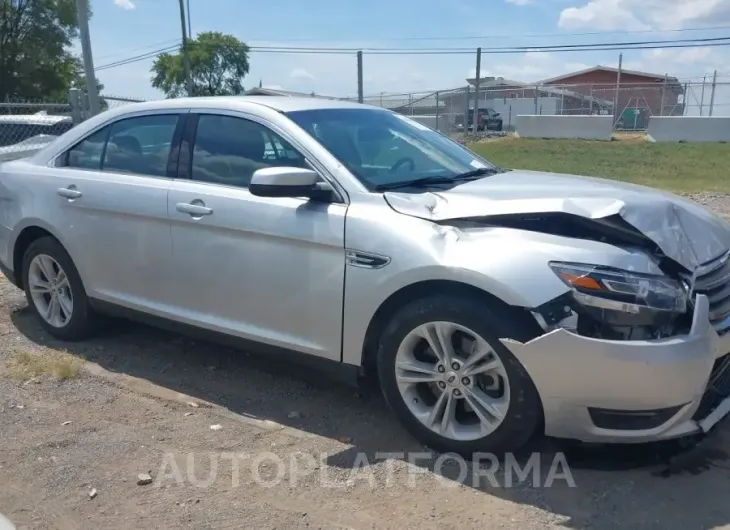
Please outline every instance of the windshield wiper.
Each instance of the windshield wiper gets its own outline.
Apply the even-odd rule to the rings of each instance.
[[[375,191],[382,191],[406,188],[422,188],[434,185],[445,184],[450,184],[463,181],[474,180],[483,176],[497,173],[501,171],[497,168],[480,168],[475,170],[466,172],[452,176],[432,176],[414,179],[381,184],[374,187]]]

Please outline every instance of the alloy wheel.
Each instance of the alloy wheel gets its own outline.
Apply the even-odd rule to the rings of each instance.
[[[31,261],[28,271],[28,285],[33,303],[42,318],[53,327],[60,328],[66,325],[71,319],[73,312],[73,293],[66,273],[57,261],[49,255],[43,254],[38,254]]]
[[[507,415],[510,401],[510,387],[506,370],[500,358],[486,340],[467,327],[450,322],[439,321],[424,324],[410,331],[401,342],[396,354],[395,367],[396,382],[401,395],[410,412],[423,424],[438,435],[457,441],[468,441],[485,437],[495,431]]]

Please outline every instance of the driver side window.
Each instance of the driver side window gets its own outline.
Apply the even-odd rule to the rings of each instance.
[[[308,167],[304,156],[297,151],[282,137],[259,123],[241,118],[223,115],[201,114],[199,117],[192,151],[191,176],[193,180],[247,188],[255,171],[262,168],[273,167]]]

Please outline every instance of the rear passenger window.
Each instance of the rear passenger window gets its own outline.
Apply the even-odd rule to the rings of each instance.
[[[109,131],[109,127],[105,127],[91,135],[68,151],[67,158],[64,165],[67,167],[94,170],[99,170],[101,166],[101,160]]]
[[[254,172],[259,169],[269,167],[307,167],[304,157],[280,136],[258,123],[240,118],[221,115],[200,115],[197,128],[192,157],[192,180],[203,181],[247,188]]]
[[[157,115],[126,119],[112,124],[101,170],[163,177],[167,175],[167,164],[172,142],[178,119],[178,115]]]

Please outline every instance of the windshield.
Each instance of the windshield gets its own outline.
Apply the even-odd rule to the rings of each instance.
[[[490,164],[441,134],[407,117],[380,109],[323,109],[288,112],[287,116],[314,137],[344,165],[371,191],[391,184],[432,178],[450,179],[482,168],[494,168]]]

